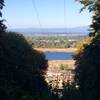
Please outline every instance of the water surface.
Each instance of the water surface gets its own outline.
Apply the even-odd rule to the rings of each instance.
[[[46,59],[51,60],[73,60],[72,55],[75,53],[69,52],[46,52],[44,53],[46,57]]]

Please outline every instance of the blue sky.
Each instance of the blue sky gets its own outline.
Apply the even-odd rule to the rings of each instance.
[[[40,27],[40,25],[34,7],[32,0],[9,0],[5,0],[5,5],[3,12],[3,19],[4,17],[7,21],[6,24],[8,27],[9,28],[27,28],[31,27],[36,28],[49,28],[66,27],[72,27],[85,26],[90,25],[91,21],[91,14],[86,10],[80,14],[79,11],[82,6],[77,2],[74,1],[76,0],[66,0],[66,22],[64,22],[64,0],[33,0],[34,1],[37,8],[41,25]]]

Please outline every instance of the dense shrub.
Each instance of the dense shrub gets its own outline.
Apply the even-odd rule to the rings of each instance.
[[[47,82],[46,84],[44,76],[45,74],[48,66],[47,64],[47,60],[45,58],[44,54],[33,49],[27,42],[22,35],[21,35],[14,33],[2,33],[4,34],[0,34],[0,92],[2,91],[6,92],[4,93],[5,95],[7,94],[10,98],[12,94],[13,99],[14,98],[16,94],[17,96],[19,95],[23,96],[27,94],[38,94],[38,96],[41,96],[43,92],[47,91],[48,90],[47,86]],[[17,95],[16,93],[16,91],[19,94]],[[2,96],[5,97],[7,96]],[[15,94],[14,92],[15,91]]]

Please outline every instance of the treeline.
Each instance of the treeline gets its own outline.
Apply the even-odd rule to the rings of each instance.
[[[69,48],[73,47],[71,48],[75,47],[76,47],[76,46],[79,41],[84,39],[86,37],[78,36],[69,37],[65,36],[26,36],[26,40],[30,43],[28,44],[31,44],[33,48]]]

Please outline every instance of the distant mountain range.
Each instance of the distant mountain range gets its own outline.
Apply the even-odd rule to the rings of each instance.
[[[8,31],[16,32],[20,33],[24,35],[41,35],[39,34],[43,35],[47,35],[50,34],[48,35],[52,34],[50,35],[54,34],[52,35],[57,34],[74,34],[87,35],[89,32],[89,26],[85,26],[83,27],[69,28],[44,28],[40,29],[38,28],[27,28],[13,29],[8,29]]]

